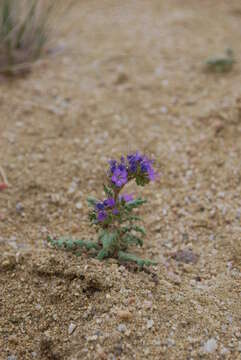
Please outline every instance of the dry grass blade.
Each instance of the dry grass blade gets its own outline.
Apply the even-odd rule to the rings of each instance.
[[[2,167],[0,165],[0,174],[3,180],[6,185],[9,185],[6,174],[5,173]]]

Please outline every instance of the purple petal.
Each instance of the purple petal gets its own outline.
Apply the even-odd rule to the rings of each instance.
[[[107,218],[107,213],[105,211],[101,211],[99,212],[98,213],[98,218],[97,216],[98,220],[98,221],[102,222],[103,221]]]
[[[133,195],[129,194],[124,194],[120,196],[120,200],[124,200],[125,202],[129,202],[133,200]]]

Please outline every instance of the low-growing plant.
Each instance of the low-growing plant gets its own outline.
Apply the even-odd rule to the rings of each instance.
[[[45,0],[41,1],[35,0],[0,0],[0,72],[11,75],[17,73],[28,70],[30,63],[36,60],[40,56],[45,45],[48,39],[49,31],[48,22],[51,11],[54,4],[54,0]]]
[[[142,246],[145,234],[145,229],[138,224],[141,220],[135,210],[147,202],[141,198],[134,199],[133,195],[127,194],[122,192],[125,186],[131,181],[135,181],[138,186],[144,186],[155,180],[157,175],[153,167],[153,161],[146,156],[136,152],[125,157],[121,157],[120,161],[110,160],[107,175],[107,180],[103,187],[107,198],[101,201],[91,197],[87,200],[90,208],[89,217],[91,223],[96,229],[99,234],[96,242],[83,240],[77,240],[64,238],[56,239],[49,236],[48,241],[50,244],[58,248],[63,248],[73,250],[83,248],[89,251],[93,251],[95,256],[100,260],[112,257],[124,262],[130,261],[135,263],[140,266],[155,264],[153,261],[141,259],[135,255],[127,252],[128,248],[133,245]]]
[[[234,55],[232,49],[228,48],[226,51],[224,56],[211,58],[206,61],[206,69],[211,72],[221,73],[230,71],[232,68],[235,62]]]

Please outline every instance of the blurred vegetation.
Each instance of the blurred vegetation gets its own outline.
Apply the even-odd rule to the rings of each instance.
[[[221,57],[211,58],[206,61],[206,66],[208,71],[213,72],[221,73],[231,71],[233,66],[235,62],[233,50],[229,48],[227,48],[225,54]]]
[[[31,62],[32,62],[39,58],[48,40],[50,32],[49,25],[49,19],[56,0],[0,0],[0,72],[5,74],[12,75],[23,72],[29,71]]]

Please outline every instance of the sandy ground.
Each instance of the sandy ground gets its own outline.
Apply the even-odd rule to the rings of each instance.
[[[174,359],[241,359],[241,240],[241,63],[241,6],[240,1],[149,0],[97,1],[77,1],[65,16],[58,33],[58,47],[62,52],[42,60],[27,78],[9,81],[0,78],[0,165],[4,168],[11,186],[0,194],[0,360],[57,359],[75,360],[80,359]],[[159,181],[145,188],[142,193],[149,201],[142,211],[148,233],[143,249],[137,249],[138,255],[157,260],[159,264],[148,273],[124,266],[111,259],[103,263],[81,256],[50,249],[46,242],[46,234],[92,238],[96,234],[89,228],[85,198],[90,195],[101,196],[102,177],[108,159],[135,149],[155,155],[161,176]],[[234,50],[237,61],[232,71],[226,74],[212,74],[204,72],[203,63],[208,57],[222,53],[228,46]]]

